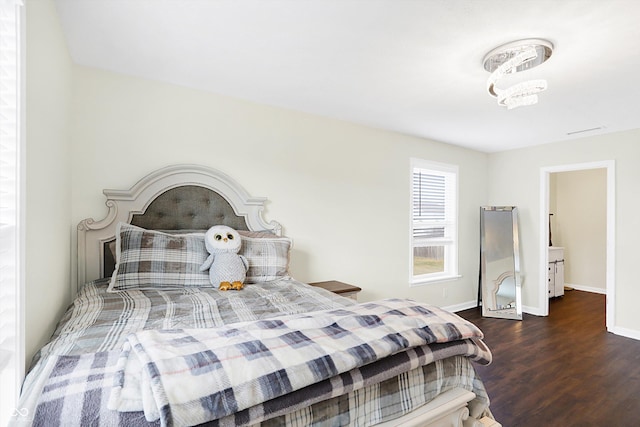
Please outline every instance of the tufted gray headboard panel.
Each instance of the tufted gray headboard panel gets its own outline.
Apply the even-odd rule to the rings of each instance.
[[[227,200],[219,194],[211,189],[193,185],[186,185],[170,189],[161,194],[153,201],[149,205],[144,213],[132,215],[131,224],[147,229],[160,230],[172,230],[179,231],[192,230],[204,231],[214,225],[226,225],[238,230],[249,230],[245,217],[238,216]],[[115,261],[112,248],[111,247],[113,240],[104,243],[104,264],[103,277],[110,277],[115,267]]]
[[[205,230],[214,225],[223,224],[236,229],[244,230],[248,229],[245,218],[237,215],[229,203],[224,198],[214,191],[207,188],[191,185],[185,185],[168,190],[159,196],[151,203],[143,214],[133,215],[131,224],[148,229],[169,230],[182,230],[186,229],[199,230]]]

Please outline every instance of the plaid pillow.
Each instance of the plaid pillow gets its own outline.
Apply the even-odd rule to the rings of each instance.
[[[246,277],[245,282],[250,283],[255,283],[273,280],[285,277],[289,277],[289,271],[290,251],[292,244],[291,238],[283,237],[279,237],[271,233],[253,232],[240,231],[242,242],[242,246],[239,253],[247,258],[249,266]]]
[[[208,271],[201,272],[199,269],[209,255],[204,244],[204,234],[200,233],[188,234],[171,234],[142,228],[124,223],[118,223],[116,234],[116,266],[109,285],[108,292],[115,292],[129,289],[172,288],[188,286],[211,287]]]

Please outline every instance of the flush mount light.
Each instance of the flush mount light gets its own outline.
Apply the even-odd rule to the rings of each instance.
[[[526,39],[513,42],[497,47],[487,54],[483,61],[484,69],[492,73],[487,82],[487,89],[490,95],[497,98],[497,103],[510,109],[537,103],[538,99],[537,93],[544,91],[547,87],[547,80],[540,79],[523,81],[502,89],[497,86],[499,82],[509,75],[529,70],[545,62],[552,55],[553,45],[548,41],[540,39]]]

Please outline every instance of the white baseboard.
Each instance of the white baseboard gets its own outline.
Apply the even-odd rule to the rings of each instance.
[[[572,284],[565,283],[565,287],[569,287],[574,289],[576,290],[595,293],[602,294],[606,294],[606,290],[605,288],[586,286],[582,285]]]
[[[444,307],[441,308],[443,309],[452,312],[456,312],[465,310],[477,307],[477,300],[472,300],[474,301],[470,301],[462,303]]]
[[[545,316],[540,308],[536,307],[527,306],[523,306],[523,313],[525,313],[537,316]]]
[[[625,337],[630,338],[637,340],[640,340],[640,331],[614,326],[615,327],[611,327],[607,328],[608,332]]]

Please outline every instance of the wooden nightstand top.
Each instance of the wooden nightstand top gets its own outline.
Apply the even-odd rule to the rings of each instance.
[[[331,281],[326,281],[310,283],[311,286],[321,287],[334,293],[339,294],[348,294],[360,292],[362,289],[359,287],[355,286],[342,282],[334,280],[329,280]]]

